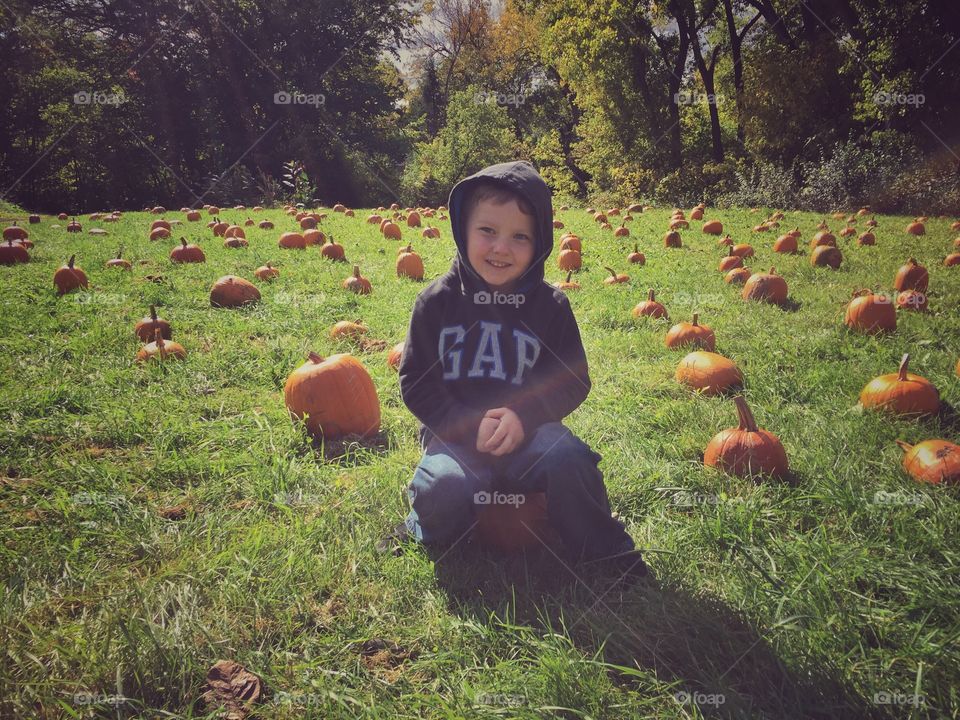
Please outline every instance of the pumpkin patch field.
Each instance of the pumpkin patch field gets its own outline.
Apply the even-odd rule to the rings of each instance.
[[[444,209],[237,208],[40,217],[3,205],[0,334],[0,566],[4,592],[0,613],[0,717],[21,718],[494,718],[759,718],[960,717],[960,329],[960,268],[957,218],[889,216],[843,207],[837,215],[758,209],[635,207],[556,209],[553,254],[546,260],[547,282],[563,284],[580,326],[593,384],[588,400],[565,422],[599,454],[611,506],[644,553],[652,577],[629,586],[586,566],[567,566],[549,539],[516,553],[474,534],[446,549],[407,548],[402,554],[378,553],[374,546],[409,510],[405,489],[420,456],[416,421],[401,401],[396,370],[416,294],[447,270],[456,250]]]

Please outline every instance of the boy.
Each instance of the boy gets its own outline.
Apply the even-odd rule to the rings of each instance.
[[[546,492],[548,517],[573,561],[602,561],[616,571],[640,577],[647,570],[624,526],[611,516],[597,454],[560,423],[585,400],[590,388],[587,363],[576,321],[565,294],[544,282],[544,264],[553,247],[551,191],[528,162],[495,164],[459,182],[450,193],[449,210],[458,253],[449,272],[429,285],[416,300],[399,370],[401,394],[406,405],[421,422],[421,442],[426,450],[408,489],[412,509],[406,520],[378,545],[382,551],[411,538],[427,543],[452,543],[464,536],[473,525],[475,494],[486,491]]]

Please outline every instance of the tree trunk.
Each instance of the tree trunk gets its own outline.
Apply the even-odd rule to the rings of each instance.
[[[730,42],[734,81],[737,118],[737,139],[742,145],[745,139],[743,98],[744,88],[742,62],[742,37],[737,30],[733,11],[732,0],[723,0],[724,9],[728,33]]]

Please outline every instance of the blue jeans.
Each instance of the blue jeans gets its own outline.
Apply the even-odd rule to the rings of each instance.
[[[408,487],[411,509],[405,524],[418,540],[427,543],[455,542],[474,525],[475,493],[496,491],[514,493],[546,492],[549,522],[562,540],[572,559],[594,559],[632,549],[635,545],[621,523],[612,519],[602,475],[597,466],[601,457],[560,422],[541,425],[526,443],[512,453],[499,457],[477,451],[474,445],[451,445],[427,433],[425,452]]]

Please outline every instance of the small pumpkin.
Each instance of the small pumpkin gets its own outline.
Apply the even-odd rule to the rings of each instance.
[[[869,231],[865,231],[858,236],[857,241],[858,246],[872,246],[876,244],[876,238],[874,233]]]
[[[894,304],[889,296],[880,293],[876,294],[867,289],[856,291],[846,309],[845,318],[845,323],[849,328],[872,334],[896,330],[896,314]]]
[[[153,359],[163,361],[169,358],[176,359],[185,359],[187,354],[185,348],[178,343],[164,339],[159,329],[155,333],[154,340],[141,348],[138,352],[136,358],[138,362],[144,362]]]
[[[343,246],[335,242],[332,234],[326,243],[322,244],[320,252],[321,252],[321,256],[327,259],[337,261],[346,261],[345,252]]]
[[[908,224],[905,229],[905,233],[915,236],[920,236],[925,235],[925,226],[923,222],[918,219]]]
[[[775,269],[771,268],[769,273],[755,273],[746,281],[741,295],[744,300],[762,301],[780,305],[786,301],[788,293],[788,287],[786,281],[780,276],[776,274]]]
[[[396,343],[388,352],[387,359],[387,364],[395,370],[399,371],[399,366],[402,359],[402,354],[405,346],[405,342]]]
[[[715,334],[710,326],[699,324],[699,313],[693,313],[692,322],[680,322],[670,328],[666,335],[665,340],[666,347],[673,349],[689,346],[710,351],[715,350]]]
[[[30,214],[28,218],[29,223],[32,224],[37,224],[41,222],[41,218],[40,215],[36,214]]]
[[[150,228],[151,232],[160,228],[168,230],[173,230],[170,222],[163,219],[158,219],[153,221],[152,222]]]
[[[258,228],[263,229],[273,229],[274,225],[271,221],[267,220],[262,220],[257,224]]]
[[[120,247],[116,257],[109,260],[105,263],[105,267],[115,267],[126,270],[131,270],[132,266],[130,262],[122,258],[122,247]]]
[[[342,282],[344,288],[358,294],[368,294],[372,292],[372,286],[369,280],[362,276],[358,265],[354,265],[352,274]]]
[[[604,266],[606,270],[611,274],[605,278],[604,277],[603,283],[607,285],[612,285],[621,284],[629,282],[629,276],[621,273],[619,274],[613,269],[607,266]]]
[[[540,546],[549,532],[549,523],[547,511],[547,495],[542,492],[530,492],[523,494],[518,494],[518,498],[523,498],[523,502],[481,504],[476,505],[476,532],[480,542],[506,554],[516,553],[526,549]]]
[[[698,350],[690,353],[680,361],[675,374],[675,379],[682,384],[702,392],[707,395],[715,395],[742,384],[743,380],[740,370],[733,361],[719,354],[703,350]]]
[[[635,243],[633,252],[630,253],[627,257],[628,262],[635,264],[644,265],[645,263],[645,258],[644,254],[639,251],[637,242]]]
[[[227,275],[218,279],[211,288],[210,297],[211,307],[230,308],[238,307],[259,301],[261,297],[259,290],[246,279],[231,275]]]
[[[629,229],[625,225],[626,220],[624,220],[619,227],[614,230],[614,237],[629,237],[630,233]]]
[[[413,249],[409,243],[399,254],[396,261],[396,272],[398,277],[407,277],[414,280],[419,281],[423,280],[425,271],[422,259]]]
[[[948,255],[944,260],[944,266],[948,266],[947,267],[960,265],[960,253],[955,252]]]
[[[201,220],[201,213],[196,210],[191,210],[186,213],[186,217],[187,221],[192,222],[196,222]]]
[[[842,262],[842,253],[837,247],[819,245],[815,248],[810,256],[810,264],[815,267],[829,267],[833,269],[838,269]]]
[[[237,236],[231,236],[233,237],[228,237],[224,240],[223,245],[226,248],[230,248],[234,249],[246,247],[248,246],[248,242],[245,238]]]
[[[928,310],[928,297],[925,293],[912,289],[899,292],[896,299],[896,305],[898,309],[911,310],[922,312]]]
[[[909,354],[904,354],[897,373],[881,375],[870,381],[862,390],[860,396],[860,403],[865,409],[881,410],[903,415],[933,415],[939,411],[940,403],[938,390],[925,378],[908,372]]]
[[[86,289],[88,285],[87,277],[82,269],[75,265],[75,255],[71,255],[66,265],[62,266],[55,272],[53,280],[58,295],[63,295],[76,289],[81,288]]]
[[[663,237],[663,243],[666,248],[678,248],[682,247],[682,240],[680,234],[672,229],[671,231],[666,233]]]
[[[821,246],[836,247],[836,239],[834,235],[826,229],[815,234],[811,240],[809,245],[811,250]]]
[[[15,220],[12,225],[4,228],[2,235],[4,240],[24,240],[28,238],[28,234],[25,229],[17,225]]]
[[[151,304],[150,309],[150,315],[140,320],[135,327],[135,333],[140,340],[145,343],[150,342],[156,335],[159,331],[161,338],[168,340],[172,338],[172,329],[168,321],[158,317],[155,306]]]
[[[349,321],[339,321],[332,326],[330,333],[331,339],[352,338],[356,338],[368,332],[368,328],[361,323]]]
[[[728,254],[721,259],[718,266],[719,271],[725,273],[735,268],[739,268],[743,266],[743,258],[733,253],[733,249],[732,247],[728,249]]]
[[[798,252],[798,244],[796,236],[788,233],[779,237],[775,242],[773,246],[774,252],[788,254],[794,254]]]
[[[655,299],[655,294],[652,288],[648,290],[647,299],[638,303],[633,309],[631,314],[635,317],[648,317],[656,319],[661,318],[668,319],[668,313],[665,307]]]
[[[408,227],[413,228],[417,228],[421,227],[421,218],[419,213],[415,211],[411,211],[407,216],[406,221]]]
[[[439,239],[440,235],[439,229],[428,225],[422,232],[422,237],[426,239]]]
[[[399,225],[391,221],[387,221],[382,227],[382,231],[384,238],[398,241],[402,239],[401,229]]]
[[[200,263],[205,262],[205,256],[201,248],[194,244],[188,244],[185,238],[181,236],[180,240],[181,244],[173,248],[170,253],[170,258],[173,262],[180,263]]]
[[[263,281],[269,281],[279,276],[279,271],[268,261],[266,265],[258,267],[254,272],[255,277]]]
[[[568,271],[567,275],[565,280],[558,281],[554,283],[554,287],[564,291],[569,290],[577,290],[581,289],[581,285],[579,283],[571,281],[572,271]]]
[[[326,241],[326,236],[320,229],[308,229],[302,233],[303,235],[306,246],[321,245]]]
[[[752,274],[749,268],[745,267],[739,267],[731,270],[725,275],[724,280],[727,284],[738,284],[740,285],[745,284]]]
[[[718,220],[712,220],[703,224],[702,228],[702,232],[706,234],[717,235],[721,235],[723,232],[723,224]]]
[[[742,258],[751,257],[754,255],[754,249],[750,244],[742,243],[733,246],[730,251],[732,254]]]
[[[66,231],[70,233],[78,233],[82,232],[82,225],[74,219],[66,225]]]
[[[311,230],[316,228],[318,223],[317,219],[311,215],[304,215],[299,221],[299,225],[301,230]]]
[[[369,437],[380,431],[380,404],[373,381],[361,363],[350,354],[336,354],[326,358],[310,351],[305,363],[291,373],[284,386],[284,401],[288,411],[295,420],[304,422],[307,430],[311,435],[329,440],[353,434]]]
[[[582,254],[582,243],[580,237],[571,233],[561,236],[559,250],[572,249]]]
[[[928,289],[929,275],[927,269],[916,261],[916,259],[912,257],[908,259],[907,263],[900,267],[895,277],[894,284],[895,289],[899,291],[912,289],[920,292],[924,292]]]
[[[245,239],[246,237],[244,229],[240,226],[236,225],[229,225],[224,234],[224,237],[228,238],[235,237]]]
[[[784,448],[778,437],[769,431],[759,428],[743,396],[737,395],[733,399],[737,409],[739,421],[738,426],[721,431],[710,440],[704,452],[704,464],[735,476],[748,477],[755,475],[764,475],[776,478],[784,478],[788,472],[788,459]]]
[[[895,441],[905,453],[902,462],[905,471],[918,481],[934,484],[944,484],[955,485],[960,483],[960,445],[941,439],[931,439],[912,445],[900,440]]]

